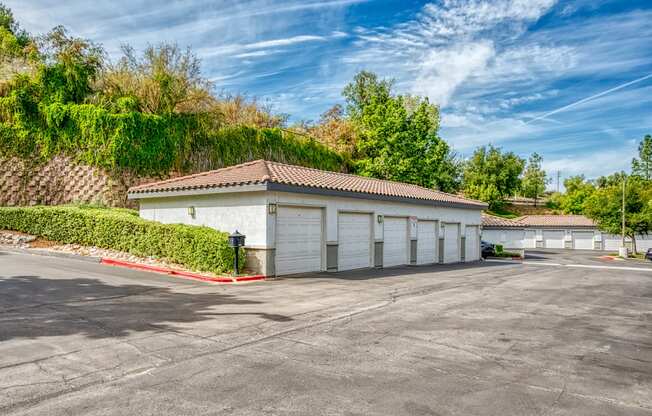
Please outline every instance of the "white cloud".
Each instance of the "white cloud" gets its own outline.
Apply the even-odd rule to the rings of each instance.
[[[412,90],[415,94],[428,96],[434,102],[445,107],[459,85],[475,72],[484,70],[489,60],[495,53],[494,48],[491,42],[486,41],[474,43],[457,45],[446,50],[429,52],[421,64],[420,72],[413,85]]]
[[[296,36],[285,38],[262,41],[257,42],[248,44],[243,46],[244,49],[260,49],[272,47],[293,45],[294,44],[326,40],[326,38],[322,36],[308,35],[299,35]]]
[[[563,178],[576,175],[583,175],[590,179],[594,179],[600,176],[620,171],[629,171],[631,166],[631,158],[634,157],[636,150],[636,145],[625,144],[616,151],[610,149],[587,153],[583,153],[558,157],[551,157],[549,161],[544,159],[542,166],[548,173],[550,177],[555,176],[558,170]]]
[[[429,97],[431,101],[445,108],[462,85],[471,82],[482,84],[492,83],[505,77],[530,79],[539,72],[561,71],[573,63],[572,57],[573,51],[569,49],[560,50],[552,46],[531,45],[527,47],[517,46],[498,49],[496,42],[519,36],[523,30],[523,25],[536,20],[548,11],[556,0],[500,0],[496,1],[464,0],[446,0],[440,3],[426,5],[414,20],[386,29],[371,30],[362,28],[356,29],[358,51],[342,60],[347,64],[366,65],[373,69],[392,67],[394,76],[404,79],[411,79],[409,89],[412,93]]]

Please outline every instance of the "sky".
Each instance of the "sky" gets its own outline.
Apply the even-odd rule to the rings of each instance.
[[[629,168],[641,138],[652,131],[652,2],[648,0],[617,1],[493,0],[396,1],[376,0],[247,0],[229,1],[207,0],[182,0],[162,2],[158,0],[67,0],[64,7],[56,0],[4,0],[24,28],[38,35],[61,23],[73,34],[101,43],[114,60],[119,56],[121,44],[129,44],[138,49],[164,41],[192,47],[203,62],[203,74],[214,82],[218,93],[242,93],[270,106],[276,112],[290,114],[290,121],[317,120],[320,114],[342,100],[341,90],[359,70],[371,70],[386,78],[394,78],[396,92],[424,96],[441,107],[441,135],[461,157],[468,157],[477,146],[492,144],[527,158],[532,152],[539,152],[555,189],[558,170],[562,178],[583,173],[588,179]]]

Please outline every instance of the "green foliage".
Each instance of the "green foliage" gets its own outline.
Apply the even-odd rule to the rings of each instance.
[[[530,157],[523,175],[521,182],[521,192],[523,196],[534,199],[536,204],[536,200],[544,194],[547,183],[549,182],[546,177],[546,173],[541,166],[542,160],[541,156],[534,152]]]
[[[595,191],[594,185],[587,181],[585,179],[583,175],[576,176],[570,177],[564,180],[564,187],[566,188],[566,192],[558,198],[558,208],[561,209],[564,214],[584,214],[584,205],[586,202]]]
[[[137,55],[133,48],[127,45],[122,45],[123,55],[116,64],[108,65],[101,75],[93,100],[108,108],[115,109],[120,107],[119,101],[124,98],[131,98],[134,110],[152,114],[191,113],[207,112],[216,100],[211,94],[212,84],[201,76],[200,61],[190,49],[182,50],[176,45],[163,43],[156,46],[147,46],[141,57]]]
[[[37,207],[6,208],[0,208],[0,229],[19,231],[63,243],[71,243],[117,250],[145,257],[152,256],[183,265],[194,270],[221,273],[232,271],[234,250],[228,246],[228,234],[211,228],[177,224],[164,224],[140,219],[135,211],[83,206]]]
[[[506,198],[513,195],[520,187],[520,176],[524,169],[525,161],[512,152],[504,153],[499,149],[490,145],[489,147],[481,147],[476,150],[473,155],[465,164],[463,176],[463,188],[466,196],[487,202],[491,210],[499,209],[503,205]]]
[[[629,177],[626,183],[625,194],[625,234],[633,239],[638,235],[645,235],[652,231],[652,182],[635,177]],[[603,231],[613,234],[620,234],[622,227],[622,204],[623,192],[622,183],[614,183],[598,189],[584,202],[584,214],[593,219]]]
[[[131,111],[120,113],[112,113],[95,105],[85,104],[64,104],[36,105],[28,99],[22,101],[16,90],[12,96],[0,98],[0,115],[6,107],[14,108],[9,121],[0,125],[0,155],[28,158],[37,155],[44,160],[59,154],[69,154],[79,162],[113,171],[129,171],[141,175],[165,175],[172,170],[187,171],[213,169],[258,158],[264,158],[330,170],[341,170],[344,162],[340,155],[315,141],[295,136],[276,129],[257,129],[245,127],[235,127],[210,130],[204,128],[200,115],[179,114],[157,115]],[[201,155],[206,159],[197,164],[193,164],[193,155]]]
[[[25,48],[31,41],[29,34],[19,27],[21,26],[16,22],[11,10],[2,4],[0,4],[0,27],[1,37],[4,42],[5,38],[4,34],[11,34],[14,41],[19,48]]]
[[[520,215],[511,211],[507,210],[504,206],[500,206],[498,207],[497,207],[492,210],[487,210],[487,214],[500,217],[505,218],[511,219],[519,217]]]
[[[646,180],[652,180],[652,135],[646,135],[639,145],[638,151],[640,155],[638,159],[634,158],[632,161],[632,174],[640,177]]]
[[[436,188],[446,191],[456,190],[459,167],[447,144],[437,135],[438,125],[438,109],[425,99],[409,97],[409,106],[406,106],[406,97],[391,95],[391,81],[379,81],[374,73],[360,72],[344,90],[344,95],[347,100],[347,112],[357,131],[357,138],[355,151],[356,159],[353,164],[356,173],[366,176],[415,184],[429,188]]]

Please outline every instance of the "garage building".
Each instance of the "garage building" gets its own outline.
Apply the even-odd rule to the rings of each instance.
[[[338,271],[374,267],[387,267],[414,264],[452,263],[479,260],[481,211],[487,207],[484,203],[413,185],[266,161],[258,160],[226,168],[134,187],[129,190],[129,198],[139,200],[141,217],[165,223],[180,223],[202,225],[229,232],[237,230],[246,235],[247,267],[255,271],[267,275],[283,275],[322,271]]]
[[[507,219],[483,214],[482,240],[496,244],[501,244],[507,249],[517,250],[542,248],[547,249],[601,250],[613,252],[617,252],[622,243],[621,236],[602,233],[592,220],[582,215],[528,215],[513,219]],[[636,247],[638,251],[645,251],[652,246],[652,236],[641,235],[636,237]],[[627,238],[626,244],[631,250],[631,239]]]

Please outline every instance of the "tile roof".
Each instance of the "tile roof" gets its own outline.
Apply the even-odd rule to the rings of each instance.
[[[483,227],[522,227],[524,226],[513,219],[509,219],[491,215],[483,213],[482,216],[482,223]]]
[[[586,227],[592,227],[596,225],[592,220],[582,215],[527,215],[518,219],[518,222],[525,225],[532,226],[541,226],[548,227],[553,226]]]
[[[349,192],[432,201],[441,203],[474,207],[479,209],[486,208],[486,203],[414,185],[353,175],[273,162],[262,160],[257,160],[234,166],[182,177],[136,186],[129,189],[129,193],[133,198],[145,193],[206,189],[243,185],[271,183]]]
[[[483,227],[514,227],[518,228],[535,227],[594,227],[597,225],[590,219],[581,215],[528,215],[512,219],[508,219],[494,216],[483,213],[482,220]]]

